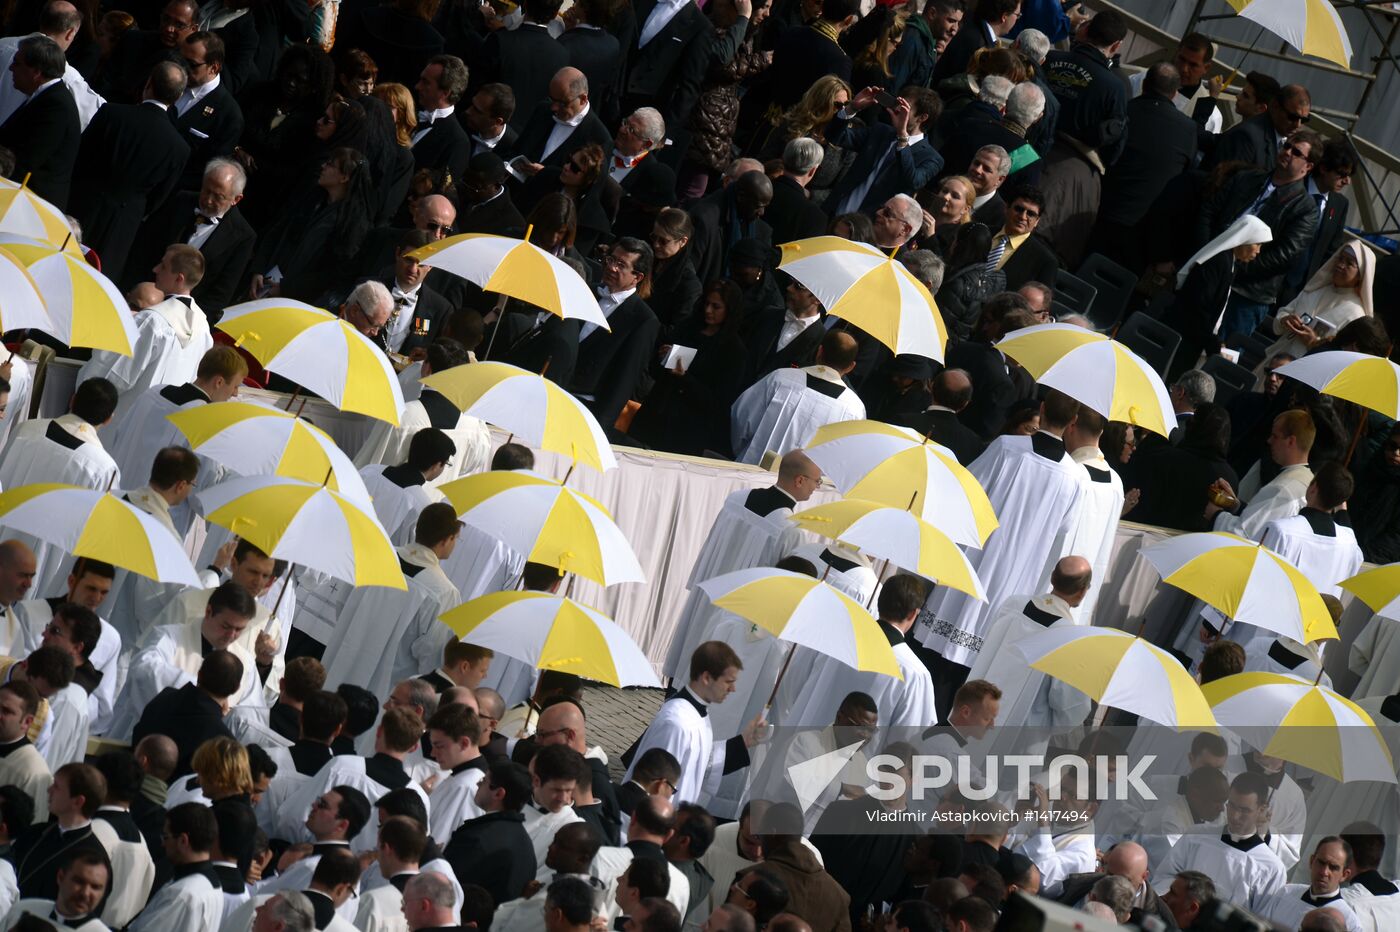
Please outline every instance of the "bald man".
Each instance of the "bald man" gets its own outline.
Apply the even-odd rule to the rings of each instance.
[[[532,741],[542,747],[559,744],[569,747],[583,756],[592,776],[592,792],[595,799],[602,804],[601,816],[605,833],[604,840],[608,845],[618,840],[621,821],[621,812],[615,789],[600,750],[589,746],[587,738],[586,719],[583,709],[574,699],[559,700],[546,707],[540,714]],[[483,743],[488,739],[483,731]]]
[[[546,168],[560,168],[578,149],[595,142],[607,153],[612,151],[613,137],[594,110],[590,97],[589,81],[581,70],[571,67],[563,67],[550,79],[548,97],[537,104],[520,131],[519,137],[507,151],[503,144],[497,151],[506,161],[511,175],[518,181],[525,182]]]
[[[822,472],[802,450],[792,450],[780,459],[776,484],[765,488],[741,489],[727,496],[693,565],[687,586],[691,593],[680,617],[662,668],[665,677],[686,679],[693,650],[710,638],[723,613],[713,607],[696,584],[729,572],[761,566],[772,566],[802,543],[797,528],[788,520],[797,504],[806,502],[821,484]]]
[[[25,656],[40,645],[27,641],[26,626],[15,610],[15,606],[24,599],[33,584],[37,568],[36,557],[32,550],[22,541],[12,539],[0,542],[0,655],[15,656]]]
[[[983,647],[977,654],[968,679],[985,679],[1003,689],[999,724],[1003,730],[1024,726],[1048,728],[1080,724],[1090,709],[1087,695],[1032,669],[1015,644],[1047,629],[1087,624],[1079,609],[1092,587],[1093,571],[1090,562],[1082,556],[1067,556],[1057,562],[1051,575],[1050,592],[1039,595],[1012,595],[1001,603],[988,626]]]
[[[54,40],[63,51],[67,51],[82,28],[85,16],[68,0],[49,0],[39,14],[38,32]],[[13,35],[0,40],[0,67],[6,77],[0,84],[0,124],[8,119],[26,99],[26,95],[15,87],[13,81],[9,79],[9,69],[23,35]],[[92,118],[105,103],[104,98],[91,89],[77,68],[67,66],[61,80],[71,93],[77,108],[80,128],[85,130]]]
[[[808,443],[819,428],[837,422],[865,419],[865,405],[844,380],[855,367],[859,345],[849,333],[834,330],[826,333],[816,354],[815,364],[801,369],[779,369],[770,373],[739,396],[731,410],[732,447],[737,461],[757,465],[769,451],[782,454]]]
[[[942,370],[932,381],[932,404],[921,413],[894,418],[896,423],[914,429],[932,441],[950,449],[962,465],[969,465],[986,447],[980,436],[962,423],[958,416],[971,402],[974,388],[971,378],[965,370],[951,368]]]
[[[1133,842],[1122,842],[1110,849],[1104,857],[1101,872],[1073,874],[1065,878],[1061,892],[1057,898],[1063,904],[1082,908],[1095,884],[1105,876],[1119,876],[1127,880],[1135,891],[1130,922],[1140,924],[1145,915],[1157,915],[1171,927],[1175,926],[1169,909],[1159,898],[1148,881],[1150,875],[1148,854],[1141,846]]]

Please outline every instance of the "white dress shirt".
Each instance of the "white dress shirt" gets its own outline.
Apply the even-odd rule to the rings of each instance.
[[[785,318],[774,349],[780,351],[784,349],[790,344],[809,327],[820,320],[820,312],[806,317],[799,317],[789,309],[785,313]]]
[[[215,231],[223,216],[209,216],[201,210],[196,210],[196,218],[203,216],[208,222],[197,222],[194,230],[187,241],[187,245],[193,246],[197,249],[201,249]]]
[[[411,140],[411,144],[415,144],[426,136],[435,121],[453,116],[455,109],[455,105],[450,105],[444,108],[431,111],[417,111],[418,125]]]
[[[662,31],[677,14],[689,4],[691,0],[660,0],[649,14],[638,38],[638,49],[644,47]]]
[[[383,330],[389,350],[398,352],[405,341],[415,314],[416,305],[421,288],[421,284],[407,291],[403,290],[396,280],[391,289],[391,296],[394,302],[394,311]]]
[[[219,75],[215,75],[212,80],[203,85],[189,85],[175,105],[178,115],[182,116],[207,96],[220,86],[221,79]]]
[[[615,293],[609,292],[605,286],[600,286],[597,293],[599,306],[605,318],[610,318],[611,314],[623,303],[635,293],[635,288],[628,289]],[[593,323],[584,323],[580,329],[579,338],[580,343],[590,335],[594,330],[598,329],[598,325]]]
[[[584,107],[572,118],[568,120],[561,120],[557,117],[554,118],[554,125],[541,153],[541,160],[546,159],[554,152],[583,121],[591,111],[591,103],[585,103]]]

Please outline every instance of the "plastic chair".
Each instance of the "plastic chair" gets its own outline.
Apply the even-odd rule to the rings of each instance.
[[[1088,316],[1096,298],[1097,290],[1094,286],[1061,268],[1057,273],[1053,285],[1056,299],[1073,312]]]
[[[1215,393],[1214,400],[1216,404],[1225,405],[1236,395],[1251,391],[1256,380],[1252,370],[1236,363],[1231,362],[1220,355],[1209,355],[1200,368],[1215,380]]]
[[[1094,253],[1087,257],[1076,274],[1078,278],[1092,286],[1097,290],[1090,316],[1098,329],[1109,330],[1119,322],[1127,308],[1137,286],[1138,276],[1100,254]]]
[[[1116,339],[1138,355],[1161,375],[1165,376],[1182,341],[1180,334],[1162,322],[1155,320],[1140,312],[1136,312],[1130,316],[1116,334]]]

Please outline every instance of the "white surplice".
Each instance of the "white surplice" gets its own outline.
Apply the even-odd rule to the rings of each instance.
[[[129,739],[137,721],[148,703],[165,688],[182,686],[196,681],[203,659],[201,649],[202,631],[197,622],[156,627],[149,631],[132,660],[126,684],[118,700],[117,711],[108,736],[116,740]],[[230,705],[239,704],[255,696],[258,683],[255,659],[236,641],[229,649],[243,664],[243,681],[237,694],[230,698]]]
[[[143,837],[138,832],[135,838],[123,839],[112,824],[99,814],[91,823],[93,834],[101,843],[112,866],[112,878],[111,891],[102,913],[103,920],[118,929],[123,928],[138,914],[147,901],[155,880],[155,866]],[[126,812],[118,807],[105,806],[98,809]]]
[[[548,880],[554,871],[545,864],[548,849],[558,831],[567,825],[583,821],[575,812],[572,806],[565,806],[557,812],[544,811],[532,801],[526,804],[523,810],[524,820],[523,826],[532,844],[536,856],[537,870],[536,879],[544,882]]]
[[[1256,835],[1239,843],[1242,847],[1233,846],[1225,841],[1223,835],[1187,834],[1182,836],[1163,862],[1154,868],[1151,881],[1158,895],[1166,893],[1176,875],[1182,871],[1193,870],[1203,872],[1214,880],[1217,898],[1252,909],[1267,896],[1284,887],[1286,871],[1276,854]]]
[[[1345,918],[1347,932],[1364,932],[1355,912],[1342,896],[1340,889],[1333,896],[1311,895],[1311,884],[1294,883],[1285,885],[1282,889],[1264,898],[1253,910],[1260,916],[1291,929],[1298,928],[1304,916],[1313,909],[1326,908],[1335,910]]]
[[[1125,496],[1121,478],[1110,466],[1097,446],[1084,446],[1070,452],[1071,459],[1084,470],[1083,497],[1078,521],[1068,545],[1068,553],[1086,558],[1091,563],[1093,584],[1080,607],[1085,618],[1092,618],[1094,608],[1109,573],[1110,563]],[[1049,584],[1050,566],[1042,581],[1042,589]]]
[[[1298,515],[1273,520],[1266,525],[1260,539],[1262,545],[1274,551],[1302,572],[1321,593],[1340,597],[1342,593],[1339,583],[1357,573],[1364,559],[1353,529],[1336,521],[1335,516],[1304,507]]]
[[[141,395],[152,387],[191,382],[196,378],[200,360],[213,344],[206,316],[192,298],[172,296],[151,307],[136,312],[133,320],[137,333],[130,356],[123,356],[107,350],[94,351],[90,360],[78,371],[77,385],[97,376],[112,382],[119,392],[119,404],[112,423],[115,428]]]
[[[1307,464],[1299,464],[1283,468],[1269,483],[1260,486],[1260,466],[1257,461],[1241,482],[1238,498],[1248,503],[1238,516],[1223,512],[1216,515],[1212,526],[1212,530],[1228,532],[1259,541],[1266,525],[1273,520],[1297,515],[1306,503],[1306,491],[1314,475]]]
[[[1087,695],[1032,668],[1018,646],[1023,640],[1048,630],[1089,624],[1089,617],[1082,607],[1071,607],[1053,592],[1033,597],[1022,594],[1012,595],[1003,601],[987,626],[982,649],[977,655],[968,678],[991,681],[1002,690],[997,724],[1001,729],[1038,728],[1067,728],[1082,724],[1093,704]]]
[[[204,874],[196,872],[171,881],[156,891],[145,908],[127,928],[132,932],[162,932],[212,930],[220,927],[223,913],[223,893]]]
[[[360,469],[359,473],[364,482],[377,518],[396,546],[413,543],[418,516],[427,505],[442,500],[442,495],[426,482],[421,472],[403,465],[397,467],[375,464]]]
[[[486,814],[475,802],[475,793],[489,766],[489,762],[484,757],[480,756],[454,768],[435,784],[430,794],[429,833],[440,846],[445,846],[457,828],[466,821]]]
[[[3,450],[15,428],[21,423],[29,419],[29,413],[33,384],[35,363],[17,356],[14,359],[9,380],[10,388],[9,398],[4,414],[0,418],[0,450]]]
[[[375,421],[353,461],[357,468],[378,464],[399,464],[406,461],[413,436],[420,430],[434,426],[445,432],[457,448],[448,466],[430,485],[437,487],[456,478],[481,472],[489,466],[491,455],[491,434],[483,421],[461,412],[441,394],[425,387],[419,399],[405,403],[398,426],[384,421]]]
[[[604,884],[606,889],[604,917],[610,925],[623,916],[615,898],[619,881],[634,859],[634,852],[628,847],[603,846],[598,851],[591,865],[591,875]],[[688,912],[690,894],[689,881],[673,864],[666,862],[670,883],[664,898],[674,906],[683,918]]]
[[[633,769],[644,753],[654,747],[664,748],[679,761],[681,774],[676,783],[674,797],[677,802],[693,802],[705,806],[714,793],[725,768],[727,749],[723,739],[717,743],[708,714],[708,705],[692,695],[687,687],[663,704],[639,740],[632,766],[628,769],[625,779],[632,779]]]
[[[89,654],[88,660],[101,676],[97,686],[89,696],[89,727],[92,734],[100,735],[110,723],[116,695],[120,687],[119,659],[123,646],[120,634],[108,621],[99,616],[101,631],[98,641]],[[18,603],[15,610],[28,630],[29,643],[34,647],[39,646],[44,629],[52,619],[55,606],[64,600],[55,596],[51,599],[28,600]]]
[[[167,418],[169,414],[210,403],[209,396],[191,382],[177,384],[159,385],[144,391],[134,397],[122,418],[102,430],[104,443],[129,483],[133,485],[144,482],[148,479],[156,453],[168,446],[189,447],[185,437]],[[205,461],[201,457],[200,471],[204,473]]]
[[[47,921],[55,911],[55,904],[53,900],[43,899],[19,899],[9,910],[7,915],[0,919],[0,932],[8,932],[23,916],[28,915]],[[76,932],[110,932],[109,927],[97,918],[92,918],[75,925],[64,924],[63,928]]]
[[[325,763],[315,775],[300,783],[293,792],[288,794],[279,807],[278,832],[277,837],[293,842],[311,842],[315,840],[306,826],[305,819],[319,796],[337,786],[350,786],[362,792],[371,803],[398,787],[389,786],[374,779],[367,769],[366,758],[353,754],[337,754]],[[378,810],[374,809],[369,821],[351,841],[351,849],[357,853],[374,850],[378,843]],[[431,812],[428,794],[411,780],[402,787],[417,792]]]
[[[966,556],[983,583],[988,599],[987,603],[946,587],[935,587],[930,593],[913,634],[923,645],[954,663],[971,667],[982,644],[990,607],[1014,593],[1035,591],[1057,561],[1070,553],[1071,537],[1078,524],[1083,494],[1083,469],[1064,452],[1062,440],[1042,431],[1034,436],[999,436],[968,468],[985,490],[1000,523],[981,550],[970,549]]]
[[[689,680],[689,663],[695,648],[708,639],[723,615],[698,587],[698,583],[738,570],[774,565],[802,542],[801,534],[790,519],[797,502],[777,485],[759,489],[742,489],[729,494],[710,528],[687,582],[689,593],[672,636],[663,667],[663,676],[683,681]]]
[[[819,428],[828,424],[866,418],[865,404],[844,382],[840,374],[827,366],[815,365],[800,369],[780,369],[773,371],[743,392],[734,403],[731,410],[731,432],[736,461],[757,466],[769,450],[781,455],[806,445]]]
[[[72,682],[49,700],[50,713],[44,723],[35,745],[46,761],[51,771],[55,772],[61,767],[69,763],[81,763],[85,759],[89,734],[89,696],[77,682]]]

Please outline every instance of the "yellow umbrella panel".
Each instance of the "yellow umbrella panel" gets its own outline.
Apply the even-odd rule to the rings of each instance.
[[[1400,563],[1393,563],[1360,573],[1340,583],[1341,588],[1351,592],[1364,602],[1379,616],[1400,621]]]
[[[1335,350],[1310,355],[1286,364],[1277,370],[1279,374],[1299,380],[1323,393],[1372,409],[1393,420],[1400,420],[1400,367],[1388,359],[1350,351]]]
[[[9,233],[0,233],[0,252],[23,265],[47,308],[48,326],[32,324],[38,329],[51,334],[67,345],[108,351],[130,357],[137,336],[133,318],[124,298],[110,279],[86,263],[82,257],[48,243]],[[5,327],[10,327],[8,308],[5,312]]]
[[[43,242],[64,251],[80,261],[84,261],[84,252],[63,211],[36,194],[24,184],[17,184],[7,179],[0,179],[0,232]]]
[[[1337,10],[1329,0],[1226,0],[1240,17],[1251,20],[1280,37],[1304,54],[1322,58],[1349,70],[1353,51],[1351,42]]]

